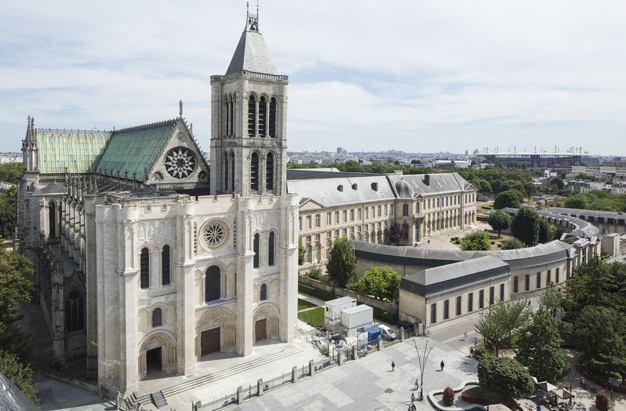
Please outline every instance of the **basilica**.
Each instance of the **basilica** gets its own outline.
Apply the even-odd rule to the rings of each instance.
[[[259,28],[257,15],[248,13],[245,27],[225,75],[211,76],[211,131],[210,169],[184,116],[181,102],[177,118],[114,131],[97,131],[37,128],[30,116],[23,145],[24,175],[19,185],[17,202],[16,247],[34,262],[34,279],[53,343],[45,361],[61,368],[86,360],[87,378],[97,381],[99,389],[129,393],[136,392],[138,382],[151,370],[165,370],[187,376],[194,376],[196,361],[215,352],[228,352],[248,356],[259,341],[267,339],[290,342],[295,334],[297,305],[298,195],[287,193],[286,170],[287,76],[278,74]]]

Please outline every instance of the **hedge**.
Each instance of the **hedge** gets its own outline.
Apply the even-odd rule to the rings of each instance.
[[[299,283],[298,286],[298,292],[302,292],[321,299],[325,301],[334,299],[339,298],[339,296],[335,296],[328,292],[309,286],[305,284]]]

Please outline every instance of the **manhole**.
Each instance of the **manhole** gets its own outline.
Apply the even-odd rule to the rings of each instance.
[[[385,393],[391,393],[394,391],[390,388],[387,388],[385,391]]]

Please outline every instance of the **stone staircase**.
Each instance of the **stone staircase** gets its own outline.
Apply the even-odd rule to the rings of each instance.
[[[162,390],[163,396],[172,396],[202,386],[206,384],[232,376],[281,359],[300,353],[303,349],[296,346],[244,363],[217,372],[192,379]],[[148,404],[152,402],[151,394],[146,394],[135,399],[134,403]]]

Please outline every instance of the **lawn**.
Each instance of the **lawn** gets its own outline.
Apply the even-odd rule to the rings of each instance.
[[[298,319],[301,320],[314,327],[324,327],[324,307],[319,307],[313,309],[301,312],[298,313]]]
[[[302,299],[298,299],[298,311],[299,311],[310,308],[316,307],[317,305]]]
[[[479,399],[485,399],[484,395],[486,391],[484,387],[480,386],[476,386],[463,392],[463,395],[470,398]]]
[[[491,250],[498,250],[502,249],[498,246],[498,244],[511,239],[515,237],[512,236],[507,234],[501,234],[501,236],[499,239],[497,232],[487,231],[487,233],[489,237],[490,243],[492,240],[495,244],[491,244]]]

